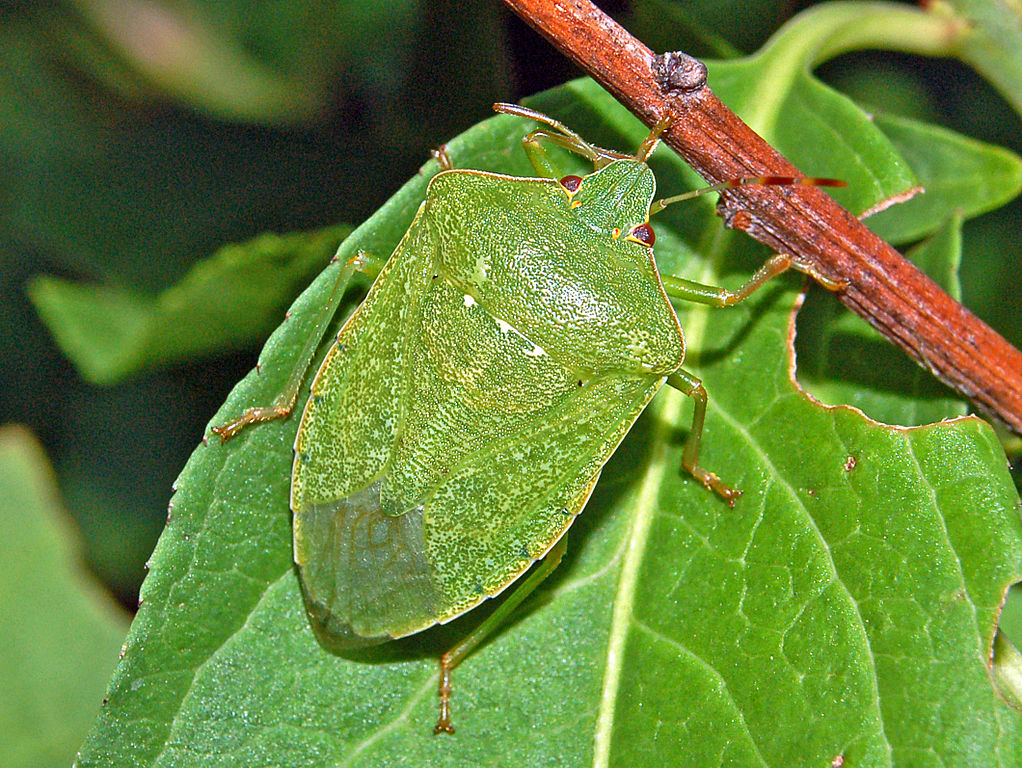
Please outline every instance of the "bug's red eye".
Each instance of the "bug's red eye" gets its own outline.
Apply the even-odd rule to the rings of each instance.
[[[570,193],[576,192],[582,186],[582,178],[574,175],[569,175],[560,179],[561,186]]]
[[[653,229],[648,223],[635,226],[629,234],[629,238],[648,247],[653,247],[655,240],[655,234]]]

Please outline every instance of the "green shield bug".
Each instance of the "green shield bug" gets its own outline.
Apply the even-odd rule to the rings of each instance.
[[[541,563],[478,628],[441,658],[439,732],[450,732],[450,671],[553,570],[565,549],[567,529],[585,506],[604,464],[664,382],[695,399],[695,413],[683,455],[683,468],[733,506],[739,494],[697,463],[707,397],[700,381],[681,368],[686,346],[671,298],[722,306],[735,304],[792,263],[788,257],[774,256],[736,293],[660,274],[653,257],[654,234],[649,215],[678,200],[741,183],[835,183],[817,179],[745,179],[654,202],[655,178],[646,163],[669,121],[663,119],[632,156],[597,148],[557,121],[527,108],[501,104],[497,111],[533,119],[542,124],[522,141],[539,177],[523,178],[453,168],[445,154],[413,222],[360,305],[344,324],[314,378],[296,438],[291,490],[295,559],[313,626],[335,646],[356,647],[403,637],[458,617],[516,582],[537,560]],[[273,407],[252,409],[216,431],[225,440],[248,424],[288,413],[320,338],[310,339],[287,389]],[[541,140],[574,152],[593,162],[594,171],[584,177],[559,175]],[[362,253],[342,270],[342,280],[356,269],[373,269],[372,258]]]

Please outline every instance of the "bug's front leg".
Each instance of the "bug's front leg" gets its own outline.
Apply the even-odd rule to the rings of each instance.
[[[547,153],[540,140],[544,140],[567,149],[571,149],[570,142],[566,141],[564,137],[544,129],[536,129],[522,138],[522,146],[531,164],[539,176],[544,178],[557,179],[561,178],[562,173]]]
[[[224,424],[212,427],[212,431],[225,441],[233,437],[249,425],[286,417],[293,409],[303,381],[321,341],[352,278],[356,272],[364,272],[375,278],[382,268],[385,261],[363,251],[359,252],[345,263],[326,303],[320,313],[313,331],[309,336],[283,389],[269,405],[249,408],[236,418]]]
[[[733,508],[741,490],[734,489],[723,482],[715,473],[707,471],[698,464],[698,459],[708,399],[706,391],[701,381],[696,377],[680,368],[667,377],[667,384],[693,399],[695,405],[691,429],[684,447],[682,462],[684,469],[709,488],[718,494]]]

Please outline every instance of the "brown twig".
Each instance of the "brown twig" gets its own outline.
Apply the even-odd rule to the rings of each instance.
[[[838,298],[941,379],[1022,434],[1022,354],[938,286],[821,190],[807,186],[784,187],[744,186],[722,194],[722,209],[728,225],[742,230],[777,251],[790,254],[812,274],[844,285]],[[743,176],[800,175],[794,167],[718,100],[705,84],[705,67],[682,53],[659,57],[587,0],[503,0],[510,7],[649,126],[668,113],[677,116],[663,140],[707,180],[714,183]]]

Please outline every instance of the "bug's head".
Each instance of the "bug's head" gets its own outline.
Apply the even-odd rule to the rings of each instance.
[[[652,247],[654,236],[648,223],[649,207],[655,192],[655,178],[651,170],[644,163],[633,160],[617,160],[581,179],[571,194],[570,204],[576,215],[592,229],[607,233],[614,240],[631,240]]]

